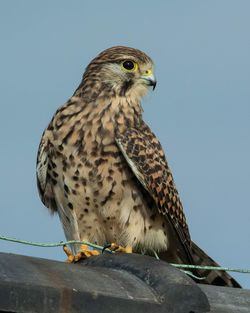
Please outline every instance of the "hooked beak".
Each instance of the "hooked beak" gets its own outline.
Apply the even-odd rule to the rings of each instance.
[[[157,83],[155,76],[152,74],[149,75],[145,75],[141,76],[141,80],[142,78],[148,86],[152,86],[154,91],[155,88]]]

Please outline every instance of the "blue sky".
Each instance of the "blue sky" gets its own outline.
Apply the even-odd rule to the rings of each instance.
[[[1,54],[0,63],[1,109],[0,140],[1,144],[0,167],[0,191],[1,203],[0,234],[36,241],[54,242],[63,240],[64,236],[58,218],[50,216],[38,197],[35,175],[36,154],[41,135],[56,109],[70,97],[80,81],[85,67],[96,54],[106,48],[116,45],[125,45],[141,49],[150,55],[155,61],[155,70],[158,81],[157,89],[143,100],[145,119],[160,139],[163,145],[184,205],[193,240],[223,266],[250,268],[250,226],[250,207],[249,203],[250,181],[250,145],[249,141],[250,127],[250,42],[249,37],[250,21],[249,17],[250,5],[249,0],[172,1],[104,1],[34,1],[30,0],[18,1],[1,1],[0,8],[0,34]],[[0,251],[64,260],[65,256],[60,248],[36,248],[0,241]],[[246,288],[250,288],[250,275],[234,274]]]

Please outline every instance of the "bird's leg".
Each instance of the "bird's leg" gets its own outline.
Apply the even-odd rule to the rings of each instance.
[[[100,254],[100,252],[96,250],[90,250],[88,246],[84,244],[82,245],[81,245],[79,250],[78,251],[76,255],[72,254],[71,250],[65,245],[64,244],[63,249],[67,256],[68,257],[67,260],[68,263],[75,263],[81,260],[81,259],[85,259],[92,256],[96,256]]]
[[[109,248],[112,251],[126,253],[132,253],[132,247],[130,246],[123,247],[115,243],[113,243],[105,245],[104,249],[102,250],[105,251],[105,249]]]

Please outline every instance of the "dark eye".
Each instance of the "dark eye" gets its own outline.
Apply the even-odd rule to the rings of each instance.
[[[125,69],[130,71],[134,69],[135,67],[135,63],[133,61],[127,60],[122,63],[122,64]]]

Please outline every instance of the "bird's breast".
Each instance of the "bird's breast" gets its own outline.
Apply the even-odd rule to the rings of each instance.
[[[140,113],[128,102],[123,99],[115,99],[114,101],[106,102],[100,107],[101,103],[93,106],[87,105],[76,113],[61,110],[54,122],[54,131],[51,139],[54,149],[52,160],[57,166],[56,184],[54,190],[63,214],[69,219],[69,223],[74,223],[74,227],[68,227],[73,234],[78,233],[79,238],[103,244],[107,241],[117,241],[121,244],[136,246],[139,242],[149,247],[154,246],[158,248],[166,245],[164,230],[161,219],[153,215],[151,205],[144,196],[142,192],[142,187],[131,170],[115,142],[116,133],[123,133],[128,127],[135,127],[140,119]]]

